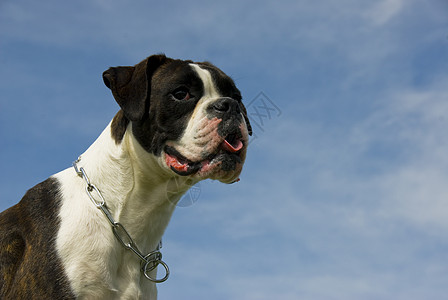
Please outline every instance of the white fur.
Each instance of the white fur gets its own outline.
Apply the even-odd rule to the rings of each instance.
[[[156,285],[144,278],[140,270],[140,261],[131,252],[120,245],[113,234],[110,224],[102,212],[93,205],[86,192],[84,180],[77,175],[73,168],[69,168],[53,176],[61,183],[61,194],[63,201],[60,213],[61,224],[56,240],[56,244],[72,288],[79,299],[156,299],[157,295]],[[100,189],[115,220],[125,226],[142,252],[147,253],[155,249],[161,238],[179,198],[193,183],[183,178],[176,180],[182,182],[176,193],[167,193],[167,187],[173,179],[172,173],[164,164],[163,160],[145,151],[134,138],[128,129],[121,144],[117,146],[111,136],[110,124],[95,142],[82,156],[78,166],[84,168],[91,182]]]

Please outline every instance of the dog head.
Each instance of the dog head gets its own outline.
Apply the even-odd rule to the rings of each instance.
[[[136,139],[146,152],[155,156],[161,167],[167,169],[174,176],[189,176],[197,180],[209,178],[228,183],[235,182],[242,170],[248,144],[248,137],[252,132],[246,110],[242,102],[242,98],[232,79],[217,67],[207,62],[199,63],[168,58],[164,55],[153,55],[134,66],[110,68],[103,73],[104,82],[111,90],[121,109],[112,122],[112,135],[117,143],[121,143],[126,130],[130,130]]]

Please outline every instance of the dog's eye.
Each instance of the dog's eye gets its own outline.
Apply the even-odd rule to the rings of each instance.
[[[175,90],[172,94],[175,99],[181,101],[185,101],[189,99],[190,99],[191,96],[188,90],[189,89],[184,88],[180,88],[180,89]]]

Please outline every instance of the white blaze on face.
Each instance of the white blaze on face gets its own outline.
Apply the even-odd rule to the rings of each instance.
[[[221,97],[221,96],[216,89],[216,86],[214,85],[212,77],[209,71],[201,68],[199,65],[195,64],[190,64],[197,73],[198,75],[201,79],[204,85],[204,93],[202,99],[201,97],[201,101],[209,99],[215,99]]]
[[[216,100],[222,96],[218,92],[214,83],[211,75],[209,71],[201,68],[198,64],[190,64],[190,65],[196,72],[202,81],[203,83],[203,94],[201,98],[198,102],[196,106],[192,116],[187,126],[185,133],[190,132],[190,127],[192,127],[197,120],[202,119],[206,114],[206,110],[209,105]]]

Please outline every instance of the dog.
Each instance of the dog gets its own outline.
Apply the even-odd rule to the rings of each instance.
[[[103,73],[104,83],[111,91],[121,109],[97,139],[73,165],[30,189],[19,203],[0,214],[0,299],[157,299],[156,283],[165,280],[169,274],[168,266],[161,260],[160,241],[178,201],[191,186],[204,179],[218,180],[224,183],[237,182],[245,160],[249,138],[252,131],[242,97],[233,80],[210,62],[197,62],[168,58],[163,53],[148,57],[134,66],[111,67]],[[162,266],[163,274],[157,277],[157,266]]]

